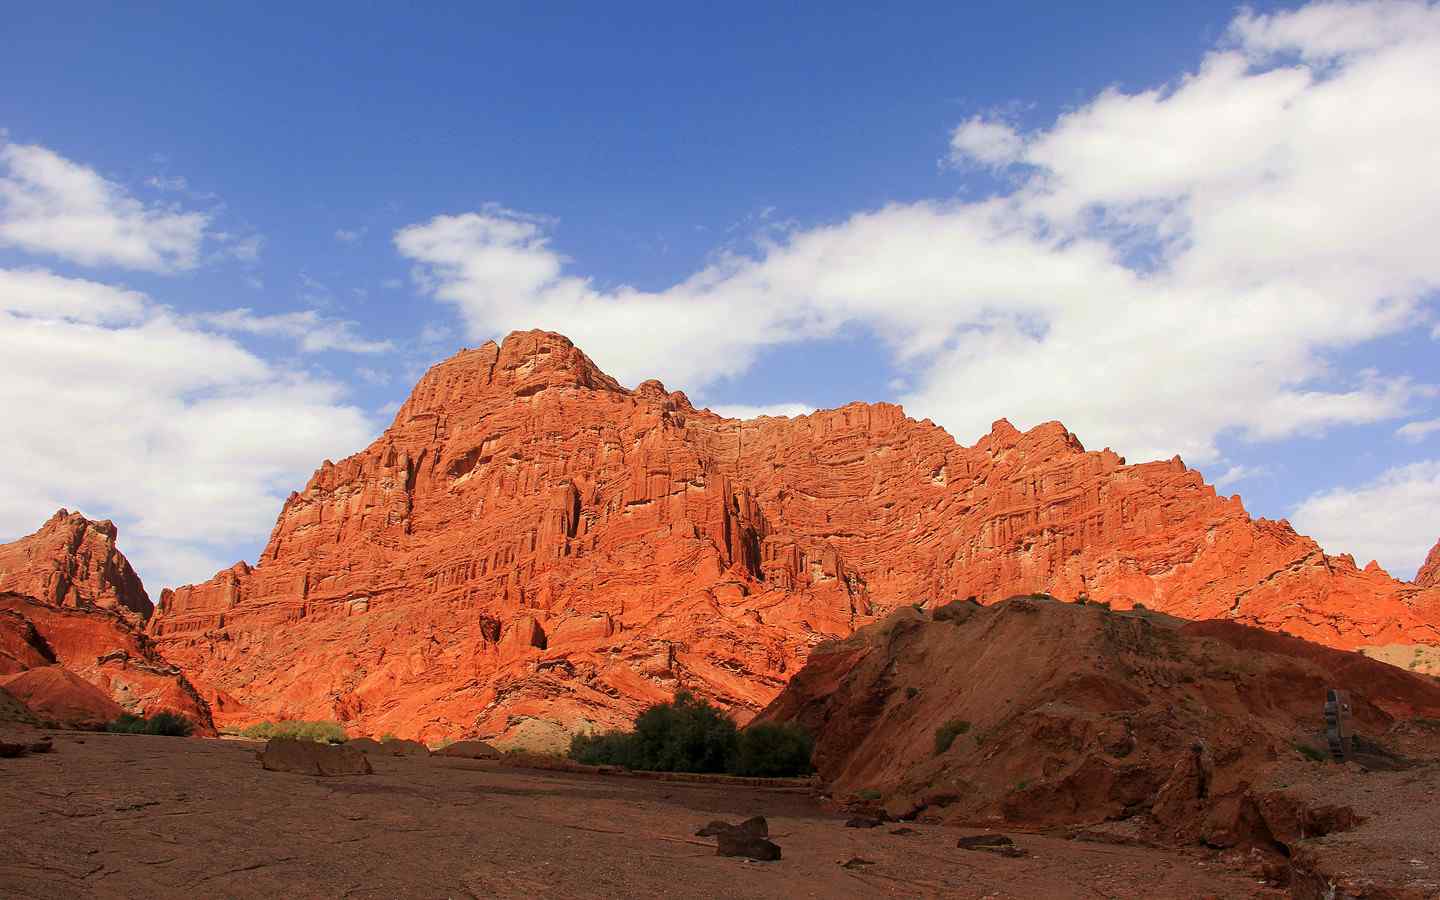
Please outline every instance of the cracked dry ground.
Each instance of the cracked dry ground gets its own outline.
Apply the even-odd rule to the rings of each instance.
[[[1244,897],[1272,895],[1249,877],[1199,855],[1016,835],[1032,857],[1012,859],[955,848],[961,830],[919,825],[914,836],[850,829],[806,793],[514,769],[469,759],[372,757],[375,775],[328,779],[262,771],[248,742],[59,732],[53,753],[0,761],[0,895],[7,897],[597,897],[852,897],[944,895],[958,897]],[[736,819],[764,813],[785,858],[772,864],[715,857],[712,843],[692,837],[697,827],[715,818]],[[852,870],[839,865],[857,855],[874,863]]]

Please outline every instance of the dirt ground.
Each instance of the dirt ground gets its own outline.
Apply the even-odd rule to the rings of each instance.
[[[883,896],[1024,897],[1251,897],[1277,894],[1209,856],[1014,834],[1030,858],[1013,859],[955,848],[956,838],[971,831],[918,824],[914,835],[891,835],[892,826],[854,830],[802,790],[785,791],[502,768],[496,763],[458,759],[372,757],[376,774],[329,779],[267,772],[256,763],[251,744],[227,741],[59,732],[53,753],[0,760],[0,896],[25,898],[214,896],[221,897],[868,897]],[[691,835],[712,818],[738,819],[763,813],[785,858],[771,864],[716,857],[711,842]],[[841,865],[856,856],[873,862],[853,870]]]

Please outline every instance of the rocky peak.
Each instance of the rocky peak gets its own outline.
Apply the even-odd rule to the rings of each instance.
[[[1434,545],[1425,562],[1420,569],[1413,583],[1423,588],[1440,588],[1440,540]]]
[[[90,520],[80,513],[60,508],[35,533],[0,547],[0,589],[26,595],[47,604],[80,608],[104,608],[146,617],[153,611],[153,605],[138,575],[116,545],[118,530],[110,520]]]

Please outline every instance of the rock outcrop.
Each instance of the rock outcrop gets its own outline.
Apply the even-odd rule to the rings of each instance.
[[[57,664],[95,687],[120,710],[147,716],[166,709],[187,716],[201,734],[214,731],[208,706],[178,668],[162,658],[144,630],[144,620],[153,609],[140,579],[116,545],[116,528],[108,521],[95,522],[61,509],[35,533],[0,548],[0,675],[11,675]],[[63,686],[57,679],[36,680],[37,685]]]
[[[209,697],[225,698],[237,722],[262,718],[338,719],[356,730],[432,740],[474,736],[516,744],[561,746],[575,730],[623,724],[642,707],[685,687],[747,719],[771,700],[819,642],[847,635],[897,606],[974,597],[987,604],[1029,590],[1147,607],[1194,619],[1221,618],[1287,632],[1338,648],[1440,640],[1440,591],[1398,582],[1378,568],[1327,554],[1284,522],[1250,519],[1238,497],[1223,498],[1178,459],[1130,466],[1112,451],[1089,452],[1058,422],[1021,432],[1002,420],[972,448],[890,404],[856,404],[793,418],[725,419],[652,380],[626,390],[559,334],[527,332],[456,355],[429,370],[376,442],[340,463],[325,462],[302,491],[290,496],[256,565],[238,563],[207,582],[165,592],[148,631]]]
[[[1359,762],[1392,769],[1400,758],[1385,749],[1440,713],[1440,683],[1362,656],[1227,621],[1188,622],[1162,614],[1019,596],[988,607],[961,601],[928,614],[908,607],[844,640],[820,646],[760,719],[800,723],[816,736],[814,760],[821,777],[836,795],[879,791],[891,816],[925,816],[957,824],[1014,823],[1029,826],[1082,826],[1128,819],[1143,821],[1157,839],[1224,847],[1288,843],[1279,821],[1315,822],[1292,830],[1311,837],[1355,823],[1348,811],[1301,809],[1283,793],[1262,789],[1268,774],[1287,759],[1305,767],[1305,756],[1328,757],[1322,707],[1328,689],[1348,691],[1354,737],[1349,750]]]
[[[117,529],[109,520],[93,521],[62,508],[55,513],[38,531],[9,544],[0,545],[0,590],[30,596],[48,605],[85,609],[107,609],[143,621],[152,613],[153,606],[140,578],[116,546]]]
[[[1420,569],[1413,583],[1422,588],[1440,588],[1440,540],[1432,549]]]

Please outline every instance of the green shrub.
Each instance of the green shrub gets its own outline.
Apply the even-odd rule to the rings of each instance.
[[[326,721],[285,720],[277,722],[266,721],[249,726],[240,731],[241,736],[259,740],[282,739],[306,740],[323,743],[343,743],[347,738],[345,730],[338,722]]]
[[[149,718],[126,713],[107,725],[106,731],[114,733],[147,734],[169,736],[190,736],[194,730],[194,725],[186,716],[169,711],[162,711]]]
[[[127,713],[124,713],[106,726],[106,731],[113,733],[144,733],[146,721],[143,717]]]
[[[740,732],[731,718],[712,704],[681,690],[671,702],[652,705],[637,716],[633,730],[574,735],[569,752],[570,759],[585,764],[617,765],[637,770],[740,774],[761,777],[775,777],[809,774],[813,742],[807,732],[793,724],[760,723]]]
[[[951,746],[957,737],[970,731],[971,725],[967,720],[951,719],[935,731],[935,755],[944,754]]]
[[[731,770],[733,774],[754,777],[784,777],[806,775],[813,771],[811,760],[814,744],[813,737],[796,723],[777,723],[763,722],[751,725],[740,732],[738,752]]]
[[[1295,750],[1308,760],[1315,762],[1327,762],[1329,759],[1329,754],[1309,745],[1297,742],[1294,746]]]

